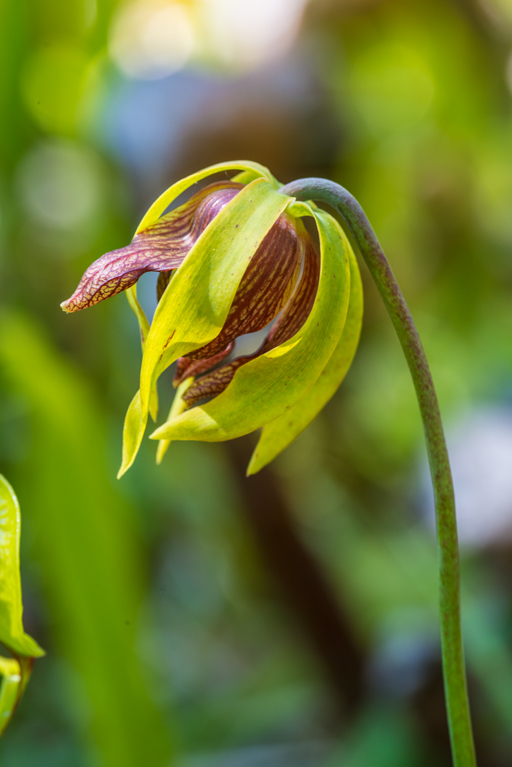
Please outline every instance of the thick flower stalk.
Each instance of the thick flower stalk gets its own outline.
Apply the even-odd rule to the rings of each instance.
[[[66,312],[75,312],[127,289],[130,303],[139,318],[144,347],[139,391],[131,404],[125,421],[122,473],[134,462],[150,413],[156,415],[155,385],[160,373],[177,361],[175,383],[178,389],[168,420],[150,436],[159,440],[158,461],[171,440],[221,441],[235,438],[264,427],[248,471],[254,474],[286,447],[310,422],[336,390],[351,364],[359,338],[362,315],[362,292],[358,266],[348,241],[336,220],[326,212],[278,191],[280,185],[264,167],[249,163],[232,163],[209,168],[174,185],[148,211],[130,245],[102,256],[88,268],[72,297],[61,305]],[[135,297],[135,283],[146,270],[160,272],[158,284],[159,303],[150,327]],[[194,191],[196,182],[223,169],[243,171],[234,179],[211,183],[192,194],[189,200],[165,215],[164,210],[186,190]],[[266,328],[273,322],[260,348],[252,355],[236,356],[236,338]],[[317,226],[318,246],[308,232],[302,219],[309,217]]]

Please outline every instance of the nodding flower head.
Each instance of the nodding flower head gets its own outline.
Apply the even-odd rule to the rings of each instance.
[[[61,305],[65,312],[76,312],[125,290],[139,321],[143,346],[140,389],[128,409],[124,431],[123,460],[120,475],[132,464],[141,442],[149,414],[157,418],[156,380],[171,363],[178,362],[174,381],[177,391],[168,420],[150,436],[159,440],[157,459],[159,463],[171,440],[224,441],[264,427],[248,471],[254,474],[284,449],[311,421],[336,390],[349,367],[358,342],[362,315],[362,292],[358,268],[349,243],[336,220],[313,204],[300,202],[279,192],[280,185],[264,167],[244,161],[209,167],[175,184],[154,203],[141,223],[131,244],[102,256],[87,269],[73,295]],[[147,271],[159,272],[157,287],[158,304],[151,326],[137,301],[135,283]],[[195,192],[186,202],[165,215],[165,209],[199,181],[223,170],[241,171],[231,180],[215,181]],[[236,357],[236,338],[261,330],[273,322],[260,348],[253,354]],[[317,224],[318,246],[306,229],[303,220],[307,216]]]

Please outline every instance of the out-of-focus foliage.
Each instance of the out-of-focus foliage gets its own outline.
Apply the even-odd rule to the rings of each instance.
[[[33,639],[24,632],[22,618],[22,609],[21,588],[19,572],[19,552],[21,520],[19,506],[16,496],[12,488],[4,477],[0,475],[0,505],[1,553],[0,578],[1,587],[0,594],[0,641],[19,655],[23,655],[29,658],[38,657],[45,654]]]
[[[26,630],[47,650],[0,745],[1,767],[118,767],[122,765],[353,767],[450,765],[440,672],[436,604],[436,560],[419,416],[405,363],[380,301],[364,270],[366,315],[360,347],[343,388],[311,426],[261,477],[243,481],[237,458],[251,449],[242,441],[224,445],[172,443],[160,467],[154,466],[154,445],[146,444],[131,471],[117,483],[123,415],[137,387],[141,348],[135,320],[123,296],[68,318],[58,309],[95,257],[128,243],[143,212],[169,184],[210,164],[243,156],[264,164],[284,182],[312,174],[335,179],[357,196],[370,217],[416,318],[433,369],[452,450],[460,509],[467,657],[480,767],[503,767],[512,759],[512,488],[511,475],[512,307],[512,13],[506,0],[433,0],[422,4],[399,0],[124,0],[8,0],[0,6],[0,420],[0,470],[14,485],[24,511],[21,557]],[[148,274],[139,283],[139,299],[149,316],[155,308],[154,279]],[[171,380],[162,377],[162,409],[171,406]]]
[[[0,475],[0,640],[14,656],[10,658],[0,657],[0,734],[2,734],[20,700],[29,678],[34,658],[42,656],[44,652],[31,637],[24,632],[22,617],[23,612],[21,591],[19,554],[21,521],[19,505],[13,489],[4,477]]]
[[[153,764],[164,763],[168,756],[167,737],[159,714],[148,693],[148,676],[141,671],[135,648],[141,584],[140,559],[130,510],[112,489],[105,466],[97,458],[97,441],[101,443],[104,430],[102,414],[79,376],[49,348],[40,330],[28,320],[6,315],[3,319],[4,334],[0,352],[12,390],[25,397],[32,413],[32,462],[30,495],[38,554],[54,607],[59,638],[81,672],[91,707],[91,723],[107,764],[136,764],[144,753]]]

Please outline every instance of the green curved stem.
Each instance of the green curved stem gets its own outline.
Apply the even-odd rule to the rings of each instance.
[[[412,317],[384,253],[362,208],[349,192],[335,183],[321,179],[309,178],[293,182],[282,188],[281,192],[305,201],[312,200],[329,204],[338,212],[367,265],[385,304],[402,346],[414,384],[423,423],[435,500],[440,572],[440,618],[444,682],[454,767],[475,767],[476,763],[465,674],[460,615],[459,561],[454,492],[449,460],[436,393],[425,353]]]

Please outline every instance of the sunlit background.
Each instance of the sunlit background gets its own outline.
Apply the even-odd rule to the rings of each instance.
[[[433,513],[419,415],[405,362],[382,304],[365,271],[366,311],[361,347],[345,383],[325,411],[270,468],[248,482],[242,477],[252,439],[226,444],[174,443],[161,467],[154,466],[155,444],[147,439],[133,469],[117,482],[123,415],[135,391],[141,352],[136,322],[123,295],[74,316],[64,316],[58,304],[72,293],[85,267],[103,253],[128,243],[146,207],[173,181],[214,162],[247,158],[268,166],[284,183],[303,176],[326,176],[348,187],[368,212],[414,314],[431,363],[447,428],[459,504],[466,651],[480,767],[505,767],[512,762],[512,3],[508,0],[202,0],[7,0],[0,8],[0,421],[0,470],[16,488],[22,508],[22,568],[26,629],[47,650],[0,745],[1,767],[447,767],[451,765],[440,668]],[[149,314],[155,307],[155,275],[144,275],[138,291]],[[170,375],[159,384],[164,412],[173,397]]]

